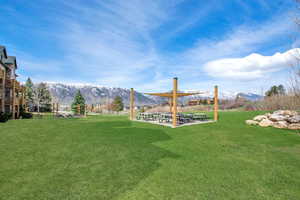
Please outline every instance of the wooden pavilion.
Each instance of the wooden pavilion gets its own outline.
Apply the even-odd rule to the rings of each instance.
[[[184,93],[178,92],[178,78],[175,77],[173,80],[173,88],[172,92],[160,93],[144,93],[146,94],[156,96],[164,97],[169,99],[170,111],[172,114],[172,123],[173,127],[176,127],[177,125],[177,107],[178,97],[181,97],[199,94],[201,93]],[[215,86],[214,91],[214,120],[217,121],[218,119],[218,88],[219,87]],[[134,90],[135,89],[131,88],[130,97],[130,120],[134,120]]]

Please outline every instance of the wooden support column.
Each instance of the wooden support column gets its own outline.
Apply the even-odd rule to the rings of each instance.
[[[56,104],[56,114],[58,114],[59,108],[59,104],[57,102]]]
[[[16,95],[17,93],[16,102],[16,106],[17,110],[16,115],[17,113],[17,119],[19,119],[20,113],[20,97],[19,88],[17,88],[17,90]]]
[[[135,89],[131,88],[130,93],[130,120],[134,120],[134,90]]]
[[[175,78],[173,80],[173,110],[172,117],[173,127],[176,127],[177,125],[177,96],[178,84],[178,80],[179,79]]]
[[[12,108],[12,119],[15,119],[16,110],[15,107],[15,80],[13,79],[11,79],[12,83],[12,97],[11,101],[12,99],[11,103],[12,105],[11,104]]]
[[[169,102],[170,112],[171,114],[173,110],[172,106],[173,102],[173,98],[169,98]]]
[[[6,69],[4,68],[2,72],[2,92],[1,90],[2,94],[1,93],[2,97],[2,101],[1,108],[2,112],[5,112],[5,83],[6,73]]]
[[[217,121],[218,119],[218,86],[215,86],[214,91],[214,120]]]
[[[79,114],[81,114],[81,109],[79,103],[77,106],[77,114],[81,115]]]
[[[22,86],[22,106],[25,112],[26,111],[26,107],[25,109],[26,106],[26,102],[25,95],[26,90],[25,86]]]

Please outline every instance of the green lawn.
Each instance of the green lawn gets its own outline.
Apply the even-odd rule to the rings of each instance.
[[[55,200],[66,199],[74,200],[85,199],[91,200],[98,199],[128,199],[132,200],[155,199],[202,200],[229,199],[236,200],[247,199],[276,200],[280,199],[293,200],[300,200],[300,135],[295,131],[282,130],[271,128],[264,128],[244,125],[244,121],[256,115],[256,112],[222,112],[218,123],[205,124],[178,128],[174,129],[150,124],[128,121],[126,117],[100,116],[89,117],[85,119],[45,119],[9,121],[5,124],[0,124],[0,199],[6,200],[17,199],[38,200],[51,199]]]

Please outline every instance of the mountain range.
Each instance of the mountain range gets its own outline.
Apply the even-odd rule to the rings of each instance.
[[[77,91],[80,90],[85,99],[87,104],[103,104],[110,103],[116,96],[120,96],[122,98],[125,105],[129,105],[130,91],[129,89],[120,88],[114,87],[106,87],[93,85],[81,84],[73,84],[51,83],[46,83],[49,89],[54,101],[58,102],[63,105],[70,105]],[[147,95],[137,91],[135,91],[135,105],[150,105],[159,104],[167,101],[167,99],[159,97]],[[263,97],[257,94],[249,93],[243,93],[223,92],[219,92],[219,99],[233,99],[237,97],[241,97],[253,101],[258,100]],[[213,98],[213,91],[201,91],[201,94],[194,95],[186,97],[180,98],[179,102],[184,104],[187,100],[194,99]],[[184,92],[200,92],[198,91],[181,91]]]

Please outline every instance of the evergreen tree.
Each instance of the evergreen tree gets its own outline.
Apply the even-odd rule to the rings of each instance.
[[[30,78],[28,78],[25,84],[25,88],[26,88],[25,92],[26,106],[31,110],[33,109],[34,105],[34,85]]]
[[[74,100],[72,104],[72,110],[75,114],[79,114],[83,115],[85,112],[85,100],[80,91],[81,90],[78,90],[74,98]],[[78,107],[80,107],[80,114],[78,108]]]
[[[277,88],[279,96],[280,95],[285,95],[286,93],[285,89],[283,85],[279,85]]]
[[[285,86],[281,85],[278,86],[275,85],[273,86],[266,92],[266,96],[270,97],[271,96],[281,95],[285,95],[286,92],[284,87]]]
[[[45,83],[41,83],[35,88],[34,93],[34,97],[35,103],[37,107],[37,111],[40,112],[40,111],[47,112],[51,111],[51,107],[52,98],[49,90],[48,89],[46,84]]]
[[[112,105],[112,109],[113,111],[117,111],[118,112],[123,110],[124,109],[124,105],[121,97],[120,96],[116,96],[113,101]]]

